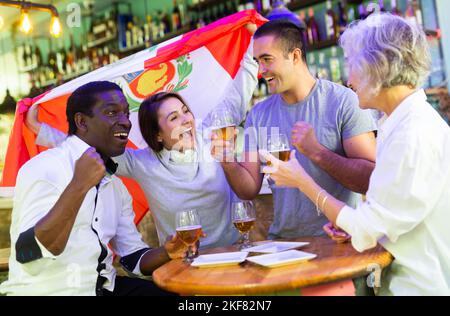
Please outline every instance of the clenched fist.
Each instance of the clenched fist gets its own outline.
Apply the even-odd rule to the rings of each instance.
[[[297,149],[300,153],[310,158],[319,153],[323,148],[323,147],[318,141],[315,135],[313,127],[309,123],[305,122],[299,122],[295,123],[291,133],[292,143]]]
[[[76,161],[75,166],[74,175],[72,181],[75,184],[82,190],[87,192],[88,191],[99,183],[104,176],[106,171],[103,160],[93,147],[90,147],[84,152],[80,158]]]

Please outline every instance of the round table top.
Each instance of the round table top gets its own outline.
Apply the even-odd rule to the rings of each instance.
[[[371,273],[375,263],[382,269],[388,266],[393,260],[392,255],[379,245],[372,249],[360,253],[355,250],[350,243],[339,244],[327,237],[303,237],[289,241],[305,241],[311,243],[298,249],[299,250],[316,254],[317,257],[309,261],[269,268],[246,261],[240,264],[219,267],[193,267],[181,260],[172,260],[155,270],[153,274],[153,280],[157,285],[166,290],[184,295],[254,295],[258,294],[291,291],[304,287],[317,285],[344,279],[356,278]],[[239,251],[236,246],[230,246],[200,251],[200,254]]]

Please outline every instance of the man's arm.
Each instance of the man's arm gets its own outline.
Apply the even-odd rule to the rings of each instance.
[[[140,262],[140,270],[143,275],[151,275],[153,272],[155,270],[162,265],[172,259],[179,259],[184,258],[188,248],[180,238],[176,234],[173,236],[168,236],[164,246],[159,247],[148,251],[141,257]],[[193,251],[196,252],[199,242],[193,246]],[[201,237],[205,237],[204,233]]]
[[[298,150],[345,187],[350,190],[360,193],[366,193],[368,188],[370,177],[375,166],[376,146],[374,134],[373,132],[366,133],[343,140],[343,146],[347,157],[344,157],[331,151],[317,141],[312,126],[305,122],[297,122],[292,131],[292,141],[294,145]]]
[[[98,184],[103,177],[105,172],[105,168],[102,160],[94,148],[89,148],[80,158],[76,163],[74,175],[72,180],[66,188],[56,203],[52,208],[42,219],[38,221],[34,228],[34,233],[36,237],[43,246],[54,255],[58,255],[62,253],[65,248],[80,207],[88,191],[94,186]]]
[[[244,155],[245,158],[243,162],[221,162],[225,174],[228,182],[233,190],[239,198],[246,200],[252,200],[257,196],[261,188],[263,177],[262,173],[260,171],[260,163],[258,155],[256,152],[245,152]]]

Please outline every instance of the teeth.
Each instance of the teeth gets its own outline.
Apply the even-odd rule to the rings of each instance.
[[[117,137],[128,137],[128,133],[115,133],[114,136]]]
[[[182,132],[181,134],[186,134],[191,132],[192,128],[193,127],[191,127],[187,129]]]

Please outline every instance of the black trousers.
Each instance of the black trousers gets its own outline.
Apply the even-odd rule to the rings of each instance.
[[[121,276],[116,276],[115,287],[113,292],[103,289],[103,296],[176,296],[176,294],[163,290],[156,286],[153,282],[146,280],[137,278],[133,278]]]

